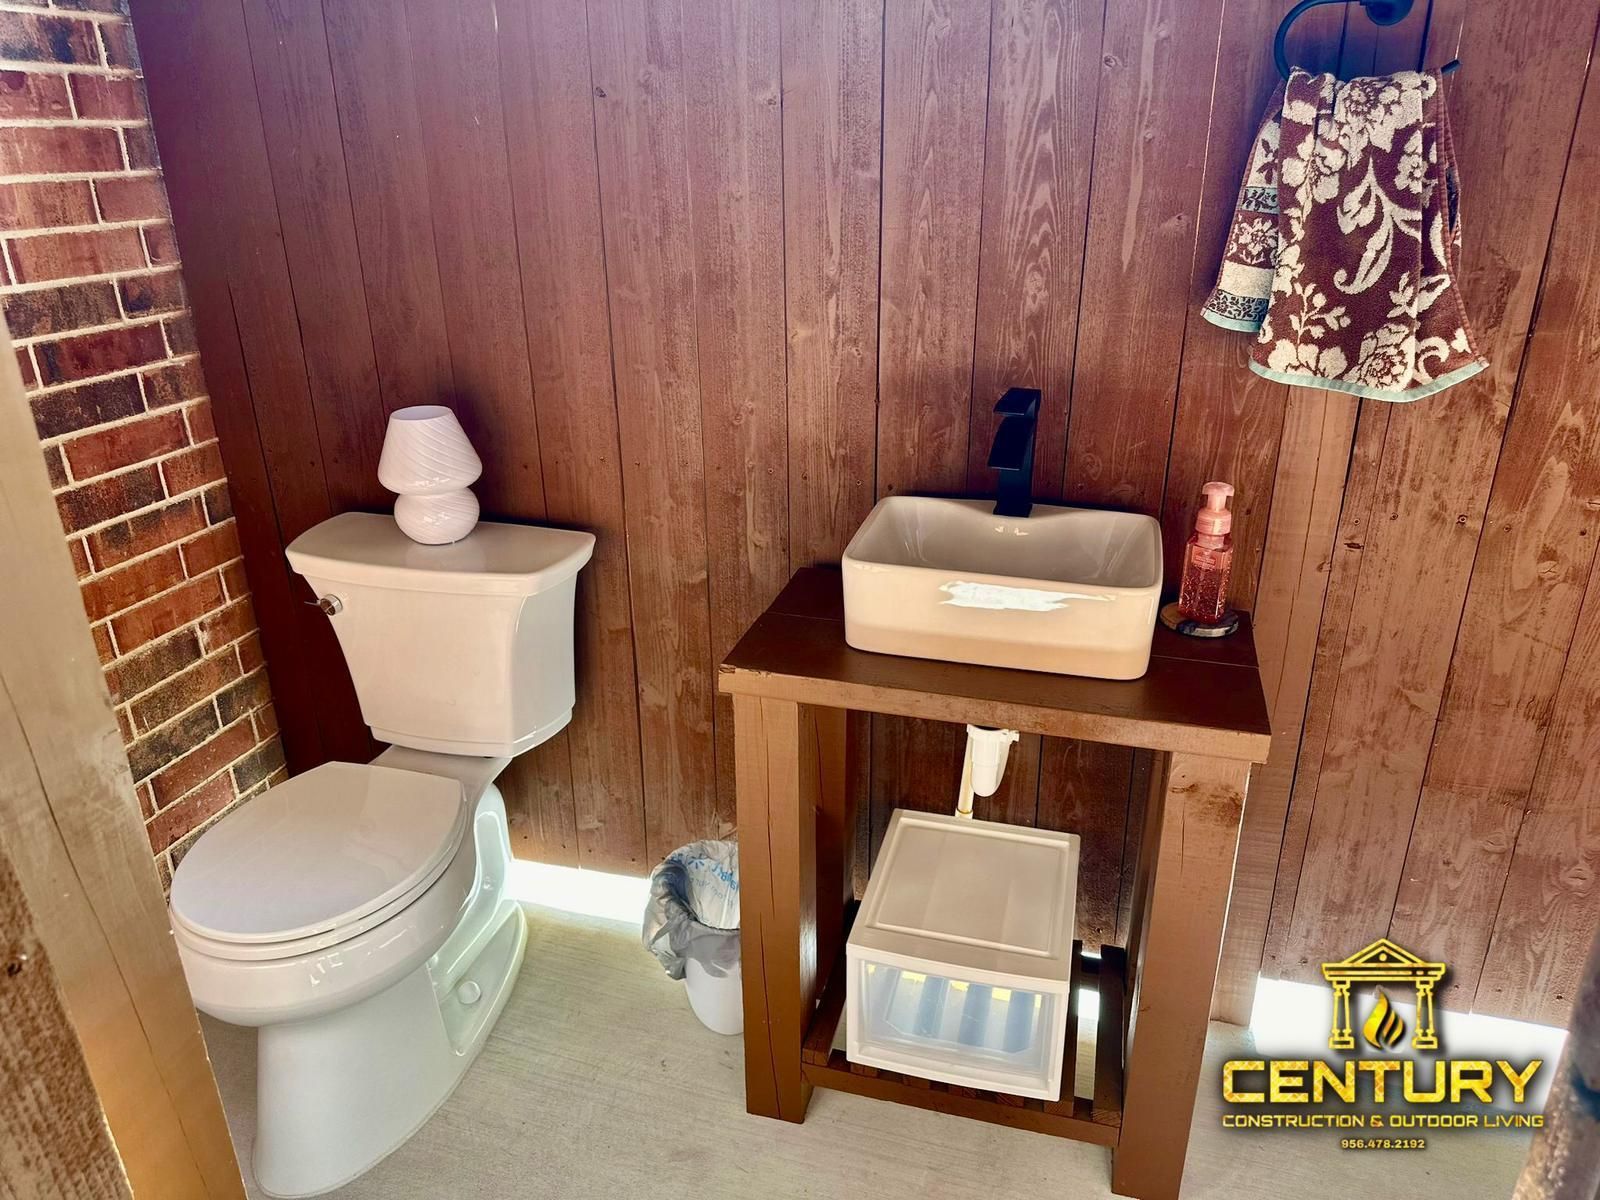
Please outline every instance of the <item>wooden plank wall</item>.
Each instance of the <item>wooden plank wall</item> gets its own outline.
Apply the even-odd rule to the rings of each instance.
[[[279,549],[330,511],[385,505],[372,473],[388,410],[441,397],[455,405],[483,453],[485,513],[593,528],[600,546],[580,585],[580,700],[573,726],[507,774],[520,854],[635,873],[682,841],[732,828],[730,713],[713,690],[714,665],[796,566],[834,560],[875,499],[897,491],[984,493],[993,399],[1013,383],[1044,389],[1035,485],[1040,497],[1139,509],[1162,519],[1173,578],[1199,484],[1221,476],[1239,487],[1235,602],[1256,609],[1278,744],[1251,797],[1224,966],[1224,1010],[1238,1014],[1258,966],[1297,979],[1383,932],[1454,965],[1453,1004],[1558,1016],[1600,905],[1595,885],[1596,589],[1589,587],[1600,485],[1594,194],[1600,99],[1584,81],[1600,0],[1420,0],[1411,18],[1385,31],[1331,6],[1296,26],[1295,61],[1352,75],[1465,59],[1450,87],[1466,193],[1465,287],[1493,370],[1439,397],[1404,408],[1281,387],[1247,373],[1247,341],[1199,321],[1252,133],[1276,81],[1269,40],[1289,0],[706,0],[215,0],[134,0],[149,92],[290,759],[296,768],[369,750],[337,652]],[[1121,941],[1150,765],[1131,751],[1025,739],[989,815],[1083,832],[1082,937]],[[855,777],[878,835],[892,808],[948,806],[959,766],[960,730],[882,718],[860,723]]]

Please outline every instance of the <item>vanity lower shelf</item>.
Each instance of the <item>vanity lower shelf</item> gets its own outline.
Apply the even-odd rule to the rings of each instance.
[[[1080,943],[1073,943],[1073,973],[1067,1008],[1062,1095],[1053,1100],[1032,1099],[963,1087],[850,1062],[837,1043],[846,1005],[846,960],[842,944],[801,1049],[802,1071],[811,1085],[1105,1146],[1116,1146],[1122,1118],[1123,1048],[1126,1042],[1126,956],[1120,948],[1106,946],[1101,956],[1086,955]],[[1079,992],[1092,990],[1098,997],[1098,1013],[1092,1050],[1092,1095],[1076,1094],[1077,1059],[1085,1016]]]

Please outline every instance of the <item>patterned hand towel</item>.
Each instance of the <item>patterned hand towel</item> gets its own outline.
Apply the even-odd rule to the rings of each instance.
[[[1396,401],[1417,400],[1460,382],[1488,366],[1476,351],[1456,283],[1459,248],[1458,190],[1441,79],[1437,73],[1406,72],[1345,82],[1295,69],[1263,120],[1238,200],[1218,282],[1202,314],[1216,325],[1259,333],[1250,364],[1257,373],[1277,381]]]

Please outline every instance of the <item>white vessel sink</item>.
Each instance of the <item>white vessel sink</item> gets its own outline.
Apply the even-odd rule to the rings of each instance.
[[[994,516],[992,501],[893,496],[879,502],[853,538],[842,559],[846,639],[856,649],[907,656],[1112,679],[1137,679],[1147,668],[1163,580],[1159,523],[1145,515],[1037,505],[1026,519]]]

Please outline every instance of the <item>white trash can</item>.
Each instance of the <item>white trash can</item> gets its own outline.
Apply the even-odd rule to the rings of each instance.
[[[683,980],[692,1011],[705,1026],[718,1034],[735,1035],[743,1032],[742,983],[740,960],[738,856],[736,841],[695,841],[673,852],[653,871],[641,940],[672,978]]]

